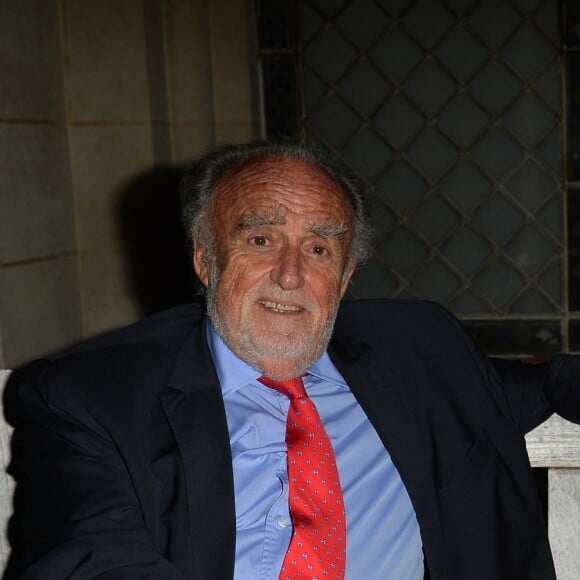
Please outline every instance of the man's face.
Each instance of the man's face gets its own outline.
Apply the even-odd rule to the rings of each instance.
[[[340,299],[345,291],[354,268],[348,258],[354,227],[354,214],[348,198],[327,174],[312,164],[293,158],[254,161],[223,176],[212,195],[211,219],[216,241],[214,266],[207,257],[205,248],[195,247],[194,265],[199,278],[207,288],[208,312],[214,326],[231,349],[241,358],[270,377],[281,380],[301,375],[324,352],[331,334]]]

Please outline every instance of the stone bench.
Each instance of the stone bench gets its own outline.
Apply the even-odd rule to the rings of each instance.
[[[0,501],[0,574],[3,570],[8,559],[10,548],[7,538],[7,525],[12,512],[12,500],[14,489],[14,481],[6,472],[6,467],[8,466],[10,458],[10,447],[11,427],[5,422],[2,404],[2,399],[0,396]],[[10,372],[5,370],[0,370],[0,395],[3,391],[3,388]]]
[[[558,580],[574,580],[579,577],[580,563],[580,425],[573,424],[558,416],[553,416],[548,420],[526,436],[526,441],[532,467],[548,467],[548,527],[551,546],[556,568]]]

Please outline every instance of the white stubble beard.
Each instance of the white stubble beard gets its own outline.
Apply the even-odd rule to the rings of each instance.
[[[279,359],[285,361],[294,361],[292,373],[294,377],[303,375],[313,363],[320,358],[326,349],[331,338],[338,308],[334,314],[326,321],[316,345],[316,336],[308,334],[303,342],[296,340],[292,343],[290,338],[286,341],[275,341],[275,331],[270,335],[264,331],[257,331],[251,321],[239,330],[239,340],[235,341],[219,305],[218,290],[220,275],[216,262],[211,260],[208,262],[209,280],[206,296],[208,315],[215,329],[227,345],[236,355],[247,363],[264,374],[266,369],[261,368],[260,360],[267,359]]]

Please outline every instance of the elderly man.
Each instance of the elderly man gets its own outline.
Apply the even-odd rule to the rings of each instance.
[[[545,580],[555,577],[540,504],[525,449],[524,434],[555,411],[577,422],[580,418],[580,363],[574,357],[558,356],[549,364],[534,366],[494,362],[479,354],[453,317],[437,305],[407,301],[340,302],[356,265],[366,252],[368,232],[357,187],[318,153],[295,142],[257,143],[214,150],[186,172],[182,187],[184,221],[193,239],[193,266],[207,292],[207,313],[193,304],[179,307],[30,366],[15,378],[20,416],[15,432],[18,447],[29,451],[16,458],[22,508],[19,519],[25,538],[23,578],[58,579],[270,579],[274,578],[385,579]]]

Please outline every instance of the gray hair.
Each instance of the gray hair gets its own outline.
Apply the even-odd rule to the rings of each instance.
[[[319,147],[296,138],[277,138],[279,139],[259,140],[239,145],[226,145],[214,149],[199,158],[186,169],[179,186],[182,222],[188,237],[192,243],[204,248],[210,261],[215,260],[215,234],[210,218],[211,196],[220,179],[228,172],[249,162],[261,159],[297,158],[317,166],[327,173],[336,184],[344,191],[351,203],[355,217],[355,229],[349,253],[349,260],[356,265],[362,263],[368,256],[370,240],[370,227],[366,217],[365,204],[357,180],[346,172],[345,168],[332,161]]]

